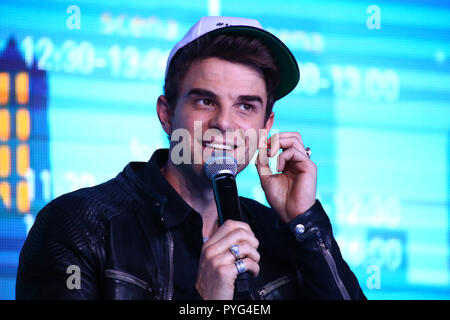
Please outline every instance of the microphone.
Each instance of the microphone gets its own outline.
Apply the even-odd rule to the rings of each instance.
[[[214,153],[205,161],[204,168],[205,172],[209,179],[211,179],[218,213],[219,225],[221,225],[228,219],[247,222],[241,211],[235,178],[237,171],[237,162],[234,157],[225,155],[216,155]],[[252,275],[247,271],[238,275],[235,284],[235,300],[255,300],[256,296],[251,285]]]

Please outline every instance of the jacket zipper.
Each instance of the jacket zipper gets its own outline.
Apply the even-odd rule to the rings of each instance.
[[[165,293],[165,300],[172,300],[173,296],[173,290],[174,292],[173,284],[174,272],[173,259],[174,245],[172,233],[169,229],[167,232],[168,247],[169,257],[169,276],[167,279],[167,281]]]
[[[124,281],[135,285],[142,288],[147,291],[151,292],[152,294],[152,290],[150,284],[145,281],[142,280],[127,273],[121,271],[109,269],[105,269],[105,276],[111,278]]]
[[[276,289],[285,284],[293,280],[294,276],[287,275],[282,277],[281,277],[269,283],[257,292],[260,298],[261,299]]]
[[[337,267],[333,257],[329,249],[323,240],[320,231],[316,233],[316,239],[318,244],[320,248],[320,250],[330,269],[336,284],[344,300],[351,300],[351,299],[337,271]]]

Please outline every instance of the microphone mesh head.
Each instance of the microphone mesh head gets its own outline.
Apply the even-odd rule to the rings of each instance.
[[[214,179],[217,174],[224,173],[229,173],[236,177],[237,169],[237,160],[233,157],[224,155],[216,156],[213,155],[205,161],[204,168],[206,174],[210,179]]]

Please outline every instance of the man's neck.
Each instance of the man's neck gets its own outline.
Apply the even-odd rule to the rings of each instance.
[[[188,172],[173,164],[169,159],[160,169],[162,174],[183,200],[188,204],[202,216],[203,224],[203,237],[210,237],[217,227],[218,221],[217,209],[212,188],[208,180],[200,179],[194,175],[190,176]]]

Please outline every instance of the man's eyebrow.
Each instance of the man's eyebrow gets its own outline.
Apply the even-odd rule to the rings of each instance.
[[[186,95],[187,96],[195,95],[204,97],[213,98],[217,98],[218,96],[213,92],[209,90],[200,88],[191,88]],[[241,95],[237,97],[239,101],[248,102],[258,102],[263,105],[263,101],[261,97],[257,95]]]
[[[263,104],[263,101],[261,97],[256,95],[242,95],[238,97],[239,102],[240,101],[251,102],[260,102],[258,103]]]
[[[202,96],[210,98],[216,98],[217,96],[215,93],[209,90],[200,88],[191,88],[186,95],[187,96],[193,95]]]

